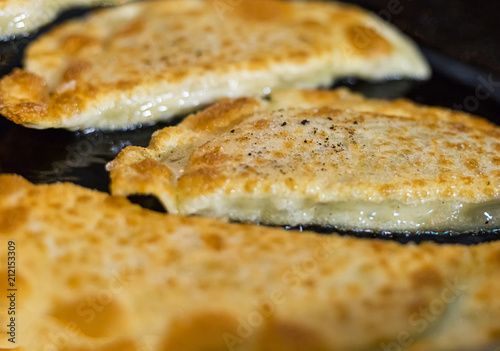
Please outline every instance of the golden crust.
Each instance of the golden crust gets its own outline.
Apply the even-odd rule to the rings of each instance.
[[[31,73],[15,69],[13,73],[0,81],[0,113],[4,115],[11,115],[14,122],[20,124],[29,122],[31,116],[35,114],[41,119],[46,119],[49,100],[49,95],[46,89],[46,85],[43,79]]]
[[[103,5],[107,6],[121,4],[132,1],[130,0],[0,0],[0,39],[9,39],[15,36],[26,35],[36,30],[42,26],[52,21],[61,12],[72,7],[89,7]]]
[[[70,21],[42,36],[27,48],[24,70],[44,81],[45,94],[50,96],[46,117],[28,109],[20,118],[15,112],[21,108],[17,105],[2,109],[2,113],[8,118],[30,127],[82,129],[91,128],[116,129],[170,118],[174,115],[187,112],[200,105],[210,103],[223,97],[258,96],[273,87],[314,87],[325,84],[340,76],[356,76],[369,79],[382,79],[396,76],[423,79],[429,76],[429,68],[413,44],[401,34],[379,19],[359,8],[343,4],[320,2],[283,2],[275,0],[244,0],[221,8],[221,1],[183,0],[144,2],[96,12],[83,19]],[[12,91],[7,83],[2,93],[16,100],[19,89]]]
[[[494,242],[473,247],[427,244],[418,245],[293,232],[256,226],[234,225],[212,220],[158,214],[131,204],[125,199],[67,184],[34,186],[18,176],[0,175],[0,194],[0,239],[4,248],[0,253],[0,260],[7,262],[7,241],[14,241],[16,249],[16,285],[19,300],[16,306],[17,346],[29,350],[46,350],[54,347],[75,350],[246,350],[337,350],[374,349],[397,346],[409,350],[452,350],[487,346],[500,339],[500,305],[497,297],[500,292],[500,243]],[[6,292],[6,272],[2,272],[2,288]],[[1,338],[0,347],[9,347],[6,338]],[[0,327],[5,336],[6,325]],[[5,318],[6,308],[0,312]]]
[[[293,91],[275,93],[269,103],[247,98],[224,101],[186,119],[179,125],[155,133],[148,149],[126,148],[108,167],[111,172],[112,192],[123,195],[148,193],[159,197],[170,212],[287,225],[308,224],[335,225],[348,229],[395,230],[400,231],[441,230],[472,231],[493,228],[499,224],[497,218],[487,218],[484,212],[495,211],[500,191],[500,129],[485,119],[441,108],[420,106],[406,100],[386,101],[367,99],[343,89],[331,92]],[[140,174],[144,182],[134,185],[135,179],[127,177],[134,165],[148,157],[171,169],[174,175],[155,180],[155,184],[169,187],[168,195],[147,181],[148,171],[142,168]],[[176,147],[177,140],[182,140],[182,146]]]

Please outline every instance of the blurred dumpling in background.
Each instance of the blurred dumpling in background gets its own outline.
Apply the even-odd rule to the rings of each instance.
[[[44,25],[52,21],[60,12],[73,7],[107,6],[123,4],[133,0],[2,0],[0,3],[0,39],[9,39],[15,36],[23,36],[29,34]]]

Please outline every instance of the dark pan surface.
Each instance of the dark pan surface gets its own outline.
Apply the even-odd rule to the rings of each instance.
[[[62,130],[35,130],[22,127],[0,117],[0,173],[16,173],[35,183],[50,183],[66,181],[102,191],[109,191],[109,177],[104,165],[114,158],[125,147],[130,145],[147,146],[153,132],[166,126],[175,124],[180,119],[168,124],[162,123],[151,126],[144,126],[133,130],[114,132],[75,133]],[[488,72],[481,71],[443,55],[424,46],[423,50],[434,70],[433,78],[427,82],[401,81],[391,81],[383,83],[366,82],[347,78],[337,82],[333,87],[346,86],[369,97],[386,98],[390,99],[404,97],[423,104],[442,106],[461,110],[487,118],[500,125],[500,89],[488,85],[488,81],[496,82]],[[402,242],[431,240],[440,243],[474,244],[494,240],[499,236],[495,232],[451,235],[420,234],[416,235],[379,233],[341,233],[361,237],[377,237]],[[10,72],[13,67],[20,67],[24,48],[35,36],[0,43],[0,76]],[[132,197],[133,201],[153,210],[163,210],[155,199],[148,197]],[[334,228],[298,227],[287,229],[302,230],[309,229],[326,235],[333,232]],[[73,10],[64,14],[56,23],[89,12],[84,10]],[[477,93],[479,88],[480,93],[486,91],[492,92],[487,98]]]

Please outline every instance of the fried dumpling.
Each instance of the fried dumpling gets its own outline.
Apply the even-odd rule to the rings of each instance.
[[[357,77],[374,80],[401,77],[424,79],[430,75],[429,67],[413,43],[396,29],[370,13],[355,6],[331,2],[308,2],[265,0],[244,0],[222,8],[219,1],[189,0],[168,0],[137,3],[96,12],[82,19],[70,21],[40,37],[27,48],[23,71],[17,69],[0,82],[0,113],[14,122],[35,128],[100,129],[121,129],[166,120],[223,97],[260,96],[277,87],[296,87],[309,88],[331,84],[333,79],[343,76]]]
[[[32,351],[55,349],[112,351],[169,350],[181,351],[210,350],[258,351],[267,350],[371,350],[380,349],[431,350],[484,349],[499,340],[500,310],[500,242],[472,246],[424,244],[418,245],[309,233],[292,232],[256,226],[236,225],[208,219],[159,214],[131,204],[124,198],[114,197],[70,184],[33,185],[18,177],[0,174],[0,234],[1,286],[7,302],[3,303],[0,348],[11,348],[9,323],[14,323],[16,347]],[[8,304],[13,301],[15,314],[8,315]],[[15,261],[15,273],[6,269]]]
[[[371,100],[342,89],[335,91],[290,91],[274,93],[270,101],[244,98],[226,100],[187,118],[176,127],[168,127],[155,134],[148,148],[127,147],[110,165],[113,194],[152,194],[158,197],[169,212],[278,225],[309,225],[332,226],[340,229],[403,232],[461,232],[489,230],[499,227],[500,157],[500,128],[481,118],[441,108],[421,106],[405,100],[389,101]]]
[[[0,39],[8,39],[16,36],[29,34],[37,29],[53,20],[60,12],[73,7],[86,7],[102,5],[116,5],[132,1],[130,0],[2,0],[0,3]]]

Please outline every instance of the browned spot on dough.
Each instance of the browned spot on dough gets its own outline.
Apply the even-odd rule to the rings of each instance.
[[[284,148],[285,152],[287,150],[291,150],[295,147],[295,143],[292,141],[289,140],[284,143]]]
[[[152,159],[146,159],[134,164],[131,166],[135,171],[139,173],[148,172],[154,172],[154,171],[159,169],[161,164],[157,161]]]
[[[471,171],[476,171],[479,166],[479,164],[477,160],[469,158],[464,163],[465,166]]]
[[[133,88],[137,85],[137,82],[126,80],[118,80],[120,81],[116,82],[116,88],[120,90],[129,90]]]
[[[106,197],[104,201],[105,202],[107,206],[120,208],[128,206],[130,206],[130,202],[124,197],[120,196],[109,196],[111,197]]]
[[[469,128],[462,123],[458,122],[454,122],[456,123],[451,123],[450,126],[451,128],[456,130],[460,132],[465,132],[469,130]]]
[[[211,248],[216,251],[220,251],[224,248],[225,244],[224,241],[219,234],[215,233],[209,233],[202,236],[203,241]]]
[[[349,27],[347,31],[347,35],[348,39],[352,45],[358,52],[363,54],[367,56],[372,55],[383,54],[387,54],[391,52],[393,48],[391,44],[373,29],[362,25],[354,25]]]
[[[266,325],[261,336],[259,344],[262,346],[255,348],[261,350],[286,351],[302,351],[306,350],[323,351],[331,351],[331,348],[325,340],[325,338],[316,330],[311,329],[305,325],[283,321],[271,320]]]
[[[73,54],[81,50],[86,47],[93,45],[98,44],[98,40],[95,38],[90,36],[78,34],[72,34],[61,39],[61,49],[68,54]]]
[[[56,318],[65,323],[73,323],[86,335],[93,337],[101,337],[114,336],[118,334],[126,333],[128,319],[124,318],[125,312],[123,307],[108,289],[103,289],[92,296],[86,296],[80,300],[57,304],[51,314]],[[89,298],[92,298],[98,309],[89,303]]]
[[[311,31],[315,33],[321,32],[324,33],[328,33],[329,29],[328,26],[324,25],[324,24],[312,19],[308,19],[303,21],[299,25],[306,30]]]
[[[442,166],[450,166],[454,165],[452,158],[440,157],[439,161],[439,165]]]
[[[473,178],[471,177],[461,177],[461,179],[464,185],[469,185],[473,183]]]
[[[500,328],[496,327],[488,331],[488,335],[490,336],[491,340],[496,340],[500,339]]]
[[[82,61],[77,61],[71,64],[64,73],[63,76],[63,81],[67,82],[72,80],[76,80],[81,74],[92,67],[92,65],[89,61],[81,60]]]
[[[381,193],[385,196],[390,196],[391,193],[395,190],[394,186],[387,184],[385,184],[380,187],[380,189]]]
[[[252,21],[279,21],[280,19],[289,17],[291,12],[291,8],[286,4],[279,2],[260,2],[257,7],[253,1],[254,0],[243,0],[233,7],[234,13],[240,17],[245,20]],[[228,13],[230,17],[233,11],[229,11]]]
[[[192,162],[199,165],[202,164],[212,165],[219,164],[229,159],[229,156],[221,151],[220,152],[220,147],[218,147],[213,151],[200,154],[202,155],[197,155],[192,158]]]
[[[75,114],[79,113],[86,108],[87,104],[96,93],[97,91],[96,87],[89,84],[77,84],[76,89],[74,90],[66,91],[58,94],[54,94],[50,100],[49,109],[52,112],[50,118],[55,120],[60,119],[65,119]]]
[[[415,271],[410,274],[410,278],[413,288],[417,289],[421,289],[423,287],[435,287],[439,286],[443,283],[443,279],[441,274],[433,267],[429,266],[425,266]]]
[[[257,190],[259,184],[258,180],[249,180],[245,182],[245,191],[249,193],[255,193]]]
[[[490,197],[490,196],[494,196],[495,194],[495,190],[493,188],[489,187],[485,187],[484,189],[483,187],[483,194]]]
[[[292,178],[287,178],[285,181],[285,185],[286,185],[288,189],[292,190],[296,190],[297,184],[297,182]]]
[[[422,187],[426,186],[427,182],[423,179],[415,179],[411,181],[412,185],[416,187]]]
[[[269,128],[270,121],[267,119],[261,119],[255,123],[254,128],[257,130],[263,130]]]
[[[407,310],[408,311],[408,315],[411,315],[417,313],[421,313],[422,309],[426,309],[429,308],[430,301],[424,297],[420,297],[420,298],[415,299],[409,303]]]
[[[125,26],[119,29],[115,34],[116,37],[125,37],[130,36],[134,34],[136,34],[144,30],[144,23],[143,19],[136,19]]]
[[[178,351],[209,350],[224,350],[228,348],[223,336],[228,334],[237,335],[238,322],[235,318],[228,314],[220,312],[214,312],[208,311],[195,314],[189,314],[184,317],[175,319],[172,324],[168,327],[168,333],[163,343],[163,351],[173,350]]]
[[[193,194],[205,194],[212,191],[212,189],[220,189],[227,183],[228,178],[216,170],[207,167],[203,167],[192,171],[187,171],[178,179],[178,190],[180,195],[189,197]]]
[[[496,267],[500,268],[500,248],[495,249],[497,250],[492,250],[491,253],[489,253],[486,259],[486,261],[489,265],[498,266]]]
[[[14,231],[26,221],[28,217],[29,212],[27,208],[23,207],[16,207],[12,208],[8,208],[0,211],[0,231],[6,234],[10,234]]]

